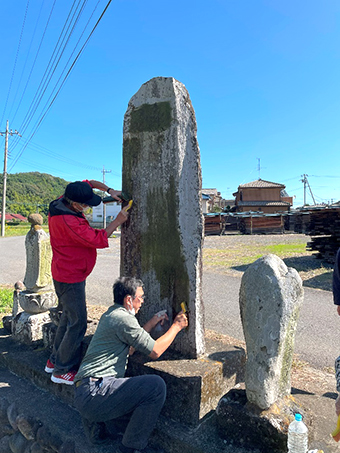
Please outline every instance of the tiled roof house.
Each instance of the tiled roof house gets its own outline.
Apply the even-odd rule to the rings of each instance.
[[[266,213],[287,212],[293,204],[293,198],[288,196],[285,190],[285,185],[260,179],[248,183],[239,185],[238,191],[234,193],[236,209],[238,212],[255,211],[255,212],[259,211]]]

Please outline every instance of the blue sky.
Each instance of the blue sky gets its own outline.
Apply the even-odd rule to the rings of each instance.
[[[67,78],[66,74],[108,2],[103,0],[74,1],[56,0],[13,0],[1,4],[0,31],[2,43],[0,81],[0,131],[5,132],[7,118],[10,128],[22,132],[22,138],[9,137],[8,173],[36,171],[61,177],[69,181],[85,178],[103,180],[103,168],[112,172],[104,174],[106,183],[115,188],[121,187],[122,143],[123,119],[129,100],[145,82],[156,76],[173,77],[183,83],[189,92],[196,113],[204,188],[217,188],[224,198],[231,198],[239,185],[259,178],[285,184],[289,196],[295,196],[294,207],[303,204],[302,174],[306,174],[317,203],[340,200],[340,129],[340,45],[340,3],[336,0],[212,0],[208,1],[116,0],[112,1]],[[85,7],[62,55],[53,52],[69,15],[80,11],[81,4]],[[0,149],[4,149],[4,138],[0,136]],[[307,191],[307,203],[313,203]]]

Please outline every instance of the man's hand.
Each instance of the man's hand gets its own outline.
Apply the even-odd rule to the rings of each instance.
[[[339,394],[336,400],[335,405],[336,415],[339,416],[340,414],[340,396]]]
[[[121,203],[122,201],[120,197],[119,199],[119,194],[120,196],[122,192],[117,190],[111,189],[107,192],[108,194],[118,202]]]
[[[185,315],[183,311],[179,312],[174,320],[173,324],[179,329],[179,331],[187,327],[188,325],[188,319],[186,315]]]
[[[143,326],[144,330],[145,330],[150,333],[153,328],[157,326],[156,325],[160,323],[162,325],[163,325],[165,320],[169,320],[166,310],[161,310],[161,311],[157,313]]]
[[[168,331],[156,340],[153,350],[149,356],[154,360],[158,359],[163,353],[171,344],[175,338],[178,333],[183,329],[188,326],[188,320],[186,315],[182,311],[175,317],[174,321]]]
[[[337,305],[337,312],[340,317],[340,305]]]
[[[121,210],[118,214],[115,220],[117,221],[118,225],[120,225],[124,223],[128,219],[128,215],[129,215],[127,211],[128,211],[128,206],[123,207]]]
[[[110,237],[112,233],[116,230],[118,226],[122,225],[128,219],[128,215],[129,215],[127,211],[128,210],[128,206],[122,208],[115,219],[105,228],[106,233],[107,231],[107,236]]]

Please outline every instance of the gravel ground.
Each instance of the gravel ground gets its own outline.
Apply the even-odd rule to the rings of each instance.
[[[308,241],[310,241],[310,237],[303,234],[278,234],[256,235],[227,234],[221,236],[215,235],[205,236],[204,241],[204,248],[224,248],[229,246],[242,245],[263,245],[282,244],[303,243],[307,244]]]
[[[233,276],[241,276],[247,268],[251,262],[255,261],[258,257],[268,253],[265,249],[266,246],[285,244],[302,244],[306,245],[310,241],[310,237],[303,234],[293,234],[253,235],[228,234],[221,236],[205,236],[204,241],[203,257],[204,270],[210,270],[221,274]],[[296,269],[303,281],[304,286],[331,291],[332,285],[333,266],[325,261],[316,258],[311,251],[306,250],[301,253],[296,253],[290,252],[285,255],[280,256],[288,267],[292,267]]]

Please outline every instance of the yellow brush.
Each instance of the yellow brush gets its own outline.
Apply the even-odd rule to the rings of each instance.
[[[133,200],[131,199],[128,204],[126,210],[126,212],[130,209],[133,203]]]
[[[339,414],[337,422],[337,426],[335,430],[332,432],[332,436],[337,443],[340,439],[340,416]]]
[[[184,314],[185,313],[187,312],[187,307],[185,302],[183,302],[179,305],[181,305],[181,308]]]

